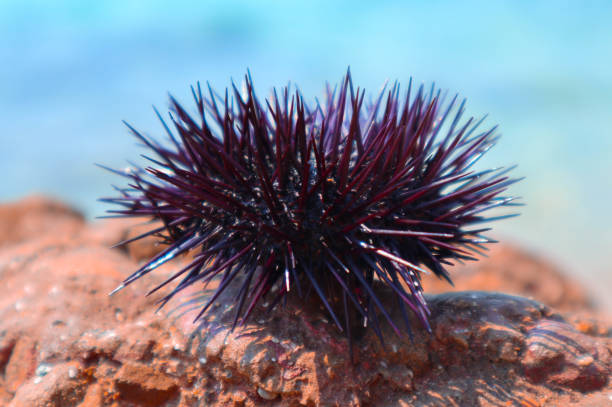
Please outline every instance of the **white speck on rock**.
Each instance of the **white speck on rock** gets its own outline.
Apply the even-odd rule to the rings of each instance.
[[[53,366],[47,363],[42,363],[36,368],[35,373],[35,375],[39,377],[40,377],[44,376],[50,372]]]
[[[102,337],[102,338],[107,339],[113,338],[117,336],[117,333],[113,330],[108,330],[110,331],[105,331]]]

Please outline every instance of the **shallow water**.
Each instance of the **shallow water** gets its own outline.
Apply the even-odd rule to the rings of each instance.
[[[121,181],[93,166],[94,161],[120,167],[141,152],[120,122],[123,118],[151,134],[162,134],[150,106],[165,107],[167,90],[188,103],[190,83],[208,80],[217,88],[226,87],[231,76],[239,82],[248,66],[262,95],[273,86],[282,86],[290,79],[299,85],[305,95],[321,96],[324,80],[337,81],[350,63],[354,81],[375,93],[386,79],[431,83],[434,79],[441,87],[468,97],[468,114],[489,113],[488,125],[499,123],[504,137],[481,165],[520,164],[514,174],[528,177],[512,190],[527,203],[522,216],[496,225],[496,234],[547,254],[560,266],[584,280],[611,307],[612,299],[605,295],[612,286],[611,271],[606,250],[612,246],[611,217],[612,175],[612,40],[612,2],[573,3],[543,2],[536,5],[527,2],[450,4],[435,2],[413,6],[403,2],[308,2],[308,6],[290,6],[268,1],[248,2],[173,2],[170,8],[159,2],[130,2],[110,1],[94,5],[76,1],[43,2],[6,0],[0,3],[0,88],[0,170],[4,175],[0,200],[12,199],[36,190],[68,200],[91,217],[103,214],[104,207],[94,199],[111,192],[109,184]]]

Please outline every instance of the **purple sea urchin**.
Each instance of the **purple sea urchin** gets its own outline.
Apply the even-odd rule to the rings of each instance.
[[[206,98],[199,84],[192,90],[197,109],[197,118],[192,116],[171,97],[171,129],[157,112],[169,138],[164,146],[127,125],[134,135],[154,153],[150,167],[117,173],[131,180],[128,188],[118,188],[121,197],[102,199],[122,207],[108,212],[121,217],[145,216],[163,222],[163,226],[121,244],[154,234],[169,246],[128,277],[117,289],[124,287],[184,252],[198,251],[190,263],[150,292],[154,292],[179,278],[183,278],[161,301],[162,306],[184,288],[198,282],[207,283],[219,276],[219,286],[197,316],[201,317],[230,284],[241,284],[235,302],[234,325],[245,322],[262,297],[270,296],[270,309],[290,293],[304,294],[314,290],[338,327],[351,340],[351,328],[357,321],[369,323],[382,340],[377,313],[381,313],[395,331],[400,332],[374,289],[374,279],[392,288],[409,330],[408,309],[429,329],[427,304],[423,296],[419,275],[428,269],[451,282],[445,267],[455,260],[471,260],[490,240],[481,234],[489,229],[473,225],[511,215],[485,218],[483,214],[493,207],[514,205],[514,198],[501,196],[507,186],[517,181],[506,176],[511,167],[473,172],[472,165],[496,142],[495,128],[478,132],[482,119],[461,121],[465,100],[457,107],[457,97],[445,105],[439,91],[418,89],[413,97],[411,81],[403,98],[397,84],[364,106],[364,91],[354,87],[348,73],[337,90],[328,90],[326,103],[309,107],[297,90],[292,96],[288,87],[261,104],[255,95],[251,78],[247,76],[244,94],[234,87],[222,98],[209,88]]]

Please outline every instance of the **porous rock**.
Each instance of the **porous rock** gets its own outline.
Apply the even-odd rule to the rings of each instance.
[[[594,305],[586,290],[578,283],[568,276],[566,271],[535,253],[509,245],[498,245],[492,247],[486,257],[476,262],[470,262],[453,267],[450,272],[454,283],[452,287],[444,280],[439,279],[432,275],[424,276],[423,284],[427,293],[433,293],[453,291],[462,291],[476,288],[480,290],[503,292],[532,298],[558,310],[585,310],[590,311],[594,310]]]
[[[84,218],[79,212],[59,201],[41,196],[31,196],[19,201],[0,205],[0,246],[9,245],[40,237],[46,234],[54,234],[60,230],[64,236],[74,236],[84,225]]]
[[[612,345],[608,327],[580,301],[571,303],[584,314],[560,313],[532,299],[490,292],[457,292],[429,296],[431,334],[413,320],[413,338],[396,336],[384,323],[385,345],[371,332],[355,342],[354,361],[350,359],[347,342],[318,303],[290,300],[286,307],[267,312],[264,303],[245,326],[230,330],[234,314],[230,305],[231,289],[199,325],[191,322],[210,293],[193,288],[156,315],[155,304],[161,294],[144,297],[146,291],[162,281],[180,264],[168,265],[110,298],[107,294],[139,265],[140,255],[120,248],[108,249],[111,238],[129,237],[132,223],[88,225],[68,210],[66,218],[49,229],[41,226],[38,234],[15,232],[20,238],[0,246],[0,405],[90,406],[177,406],[208,405],[231,406],[294,406],[339,405],[343,406],[478,405],[589,405],[612,394],[610,380]],[[7,230],[7,218],[15,212],[0,212],[0,230]],[[376,287],[386,299],[385,287]],[[41,223],[50,222],[43,211]],[[399,314],[391,316],[401,324]],[[524,254],[515,250],[517,259]]]
[[[116,374],[114,378],[117,390],[124,400],[138,402],[153,406],[163,405],[166,402],[174,397],[178,394],[178,386],[176,380],[170,376],[142,363],[128,362],[123,364]]]
[[[24,384],[20,386],[8,407],[45,407],[49,406],[66,407],[76,406],[83,399],[88,383],[88,379],[83,373],[80,365],[75,362],[70,362],[59,364],[50,368],[50,371],[44,371],[34,376]]]

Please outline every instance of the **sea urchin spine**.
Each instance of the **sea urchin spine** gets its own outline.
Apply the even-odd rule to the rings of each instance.
[[[413,97],[411,81],[403,98],[397,84],[364,106],[364,90],[354,89],[349,73],[335,91],[328,89],[326,103],[309,107],[299,92],[283,88],[280,98],[276,92],[262,105],[255,94],[249,74],[246,78],[246,89],[242,94],[235,86],[221,98],[208,86],[208,97],[203,96],[199,83],[192,91],[198,112],[195,118],[171,97],[171,129],[156,111],[168,135],[168,143],[160,144],[127,125],[133,134],[152,152],[151,167],[115,172],[131,180],[127,188],[117,188],[121,196],[102,200],[122,206],[112,216],[149,217],[164,224],[123,244],[153,234],[168,246],[122,282],[119,290],[184,252],[197,251],[189,264],[150,292],[154,292],[181,277],[177,285],[161,299],[162,306],[187,286],[218,278],[219,284],[196,318],[200,318],[230,284],[241,284],[236,297],[234,325],[245,322],[262,298],[270,297],[270,309],[291,292],[303,297],[313,289],[337,326],[351,341],[351,329],[357,317],[382,337],[377,314],[381,313],[398,335],[400,331],[373,287],[375,279],[389,287],[395,294],[409,330],[408,308],[429,330],[427,305],[422,293],[420,275],[428,269],[451,282],[445,267],[455,260],[472,260],[491,240],[481,234],[489,229],[478,226],[483,222],[510,216],[483,217],[493,207],[515,205],[514,198],[501,196],[508,186],[517,181],[505,175],[511,168],[474,171],[471,167],[496,142],[495,128],[479,132],[482,120],[461,120],[465,101],[457,106],[457,97],[445,105],[439,91],[418,89]]]

